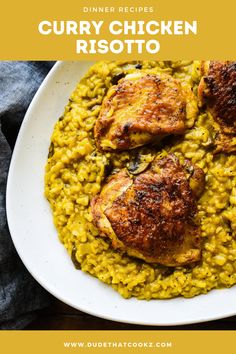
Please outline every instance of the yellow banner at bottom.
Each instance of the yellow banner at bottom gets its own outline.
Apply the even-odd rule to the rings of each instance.
[[[60,354],[69,353],[80,353],[84,354],[97,353],[121,353],[164,353],[169,354],[176,353],[187,354],[212,353],[216,354],[225,352],[230,353],[234,351],[235,343],[235,331],[159,331],[157,330],[149,331],[81,331],[0,331],[1,352],[6,354],[17,353],[31,354],[54,353]]]

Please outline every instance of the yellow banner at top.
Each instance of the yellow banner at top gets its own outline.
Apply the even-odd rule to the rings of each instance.
[[[236,8],[235,1],[231,0],[226,0],[223,7],[221,2],[200,0],[195,3],[184,0],[173,1],[157,0],[136,1],[128,0],[119,0],[113,2],[109,0],[70,0],[68,3],[42,0],[37,3],[27,0],[4,2],[2,6],[0,26],[1,40],[1,60],[130,60],[134,58],[144,60],[183,59],[235,59],[235,49],[233,44],[236,30],[234,23],[234,16]]]

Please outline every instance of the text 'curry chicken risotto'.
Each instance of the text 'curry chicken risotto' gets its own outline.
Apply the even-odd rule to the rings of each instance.
[[[192,297],[215,288],[230,287],[236,283],[236,158],[235,151],[236,132],[234,128],[236,120],[236,62],[196,61],[133,61],[129,62],[98,62],[92,66],[73,92],[63,115],[56,123],[51,140],[45,177],[45,194],[51,205],[55,224],[61,241],[70,255],[75,267],[96,277],[116,290],[125,298],[134,297],[141,299],[165,299],[179,296]]]

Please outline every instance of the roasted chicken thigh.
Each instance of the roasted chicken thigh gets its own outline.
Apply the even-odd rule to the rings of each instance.
[[[189,162],[182,166],[175,155],[171,154],[164,157],[159,156],[154,160],[146,171],[134,177],[125,169],[111,176],[99,195],[94,198],[91,204],[94,221],[100,232],[100,236],[109,237],[112,241],[112,246],[125,251],[128,255],[140,258],[151,263],[157,263],[169,266],[175,266],[187,264],[198,261],[201,256],[200,228],[195,224],[195,218],[197,211],[196,201],[204,185],[204,175],[202,170]]]
[[[201,104],[206,104],[209,111],[217,124],[216,146],[216,153],[221,151],[226,152],[236,151],[236,62],[222,61],[204,61],[201,68],[203,77],[200,82],[198,92]]]
[[[111,87],[103,101],[101,110],[94,129],[94,134],[96,143],[99,149],[107,151],[112,150],[123,150],[135,148],[154,141],[157,141],[170,134],[183,134],[185,129],[185,121],[186,99],[185,94],[178,80],[167,74],[155,75],[138,73],[128,75],[120,80],[117,85]]]

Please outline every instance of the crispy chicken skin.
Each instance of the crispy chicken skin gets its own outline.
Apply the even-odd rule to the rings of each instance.
[[[226,152],[236,151],[236,143],[231,142],[236,135],[236,62],[222,61],[204,61],[201,68],[203,77],[202,78],[199,85],[198,92],[202,104],[206,103],[209,111],[219,126],[216,138],[217,152],[221,151]]]
[[[197,190],[201,189],[204,184],[204,175],[202,169],[192,165],[191,175],[181,165],[175,155],[171,154],[165,157],[155,159],[147,170],[137,176],[130,176],[127,171],[123,170],[112,176],[99,195],[94,198],[91,205],[95,225],[98,227],[101,236],[109,237],[112,241],[112,246],[126,252],[131,256],[137,257],[151,263],[157,263],[168,266],[176,266],[197,262],[201,256],[200,228],[193,222],[197,211],[196,200]],[[194,180],[194,191],[190,186],[190,179]],[[190,163],[185,167],[189,171]]]
[[[165,136],[171,134],[183,134],[185,127],[185,118],[186,98],[179,82],[168,74],[156,75],[136,73],[128,75],[119,81],[117,85],[111,87],[103,101],[101,111],[95,125],[94,132],[95,139],[97,146],[100,150],[121,150],[130,149],[141,146],[154,140],[159,140]]]

